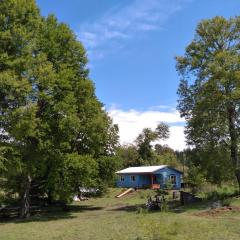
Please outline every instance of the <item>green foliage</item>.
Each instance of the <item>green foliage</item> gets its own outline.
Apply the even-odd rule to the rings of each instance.
[[[180,83],[178,91],[179,97],[179,103],[178,108],[182,117],[187,120],[186,132],[188,143],[200,149],[211,147],[218,148],[222,147],[226,148],[229,155],[224,161],[230,161],[240,188],[240,173],[238,152],[239,136],[239,128],[240,84],[239,63],[240,59],[239,52],[239,45],[240,17],[231,18],[228,20],[222,17],[215,17],[215,18],[201,21],[197,27],[195,36],[192,42],[188,45],[184,56],[177,57],[177,69],[182,79]]]
[[[100,180],[103,184],[104,183],[109,186],[115,186],[116,175],[115,172],[119,169],[121,168],[121,162],[120,162],[118,157],[114,156],[103,156],[99,158],[98,159],[98,168]]]
[[[167,189],[172,189],[172,185],[173,185],[171,181],[171,180],[168,179],[165,183],[165,184],[164,188]]]
[[[227,207],[231,206],[232,201],[230,200],[232,199],[225,199],[222,201],[222,205]]]
[[[164,196],[165,196],[169,194],[167,190],[165,189],[158,189],[156,190],[157,194],[157,195]]]
[[[184,157],[184,162],[180,155],[180,161],[184,164],[187,171],[191,171],[191,166],[197,166],[202,173],[204,173],[207,181],[211,183],[220,185],[224,182],[233,180],[233,175],[234,173],[231,161],[230,160],[230,155],[226,146],[218,146],[220,147],[210,146],[202,148],[188,149],[181,153]]]
[[[157,139],[165,140],[169,138],[170,136],[169,126],[166,124],[162,122],[163,123],[159,123],[156,128],[155,132],[157,136]]]
[[[135,142],[136,142],[138,152],[140,157],[143,161],[145,164],[152,165],[154,164],[154,159],[152,147],[152,142],[158,140],[163,140],[168,138],[170,133],[169,132],[169,126],[164,123],[160,123],[156,128],[154,131],[148,128],[143,129],[142,133],[138,136]]]
[[[167,201],[165,199],[163,202],[162,200],[161,207],[161,211],[163,212],[167,212],[169,210],[169,206]]]
[[[150,145],[149,158],[144,160],[140,155],[137,150],[137,146],[132,145],[127,147],[122,147],[119,152],[120,153],[120,157],[124,167],[134,166],[149,165],[168,165],[175,168],[180,169],[182,169],[182,167],[173,149],[172,149],[166,145],[164,145],[156,144],[154,148],[153,149]]]
[[[169,166],[181,169],[181,165],[174,150],[166,145],[155,144],[154,149],[150,141],[147,144],[143,140],[143,133],[138,136],[140,137],[141,135],[141,143],[139,142],[141,146],[135,145],[124,145],[118,148],[117,153],[116,153],[123,167],[137,166],[146,165],[169,165]],[[148,158],[143,158],[143,152],[147,153],[148,154]],[[150,130],[144,130],[142,131],[146,133],[153,130],[148,129]]]
[[[154,148],[155,148],[155,152],[154,150],[155,155],[155,159],[154,161],[156,165],[168,165],[175,168],[180,168],[180,164],[177,158],[176,154],[173,149],[165,145],[156,144]]]
[[[205,175],[202,172],[199,167],[193,166],[191,166],[188,171],[188,174],[185,180],[190,187],[193,193],[196,193],[200,191],[206,181]]]
[[[140,133],[136,140],[136,144],[138,149],[139,156],[144,160],[142,161],[147,161],[151,162],[153,157],[152,156],[152,149],[151,142],[155,141],[157,138],[157,133],[148,128],[146,128],[144,129],[143,130],[141,134]]]
[[[93,187],[97,185],[98,175],[97,167],[97,163],[91,156],[87,155],[80,155],[76,153],[71,153],[63,157],[62,165],[58,167],[49,174],[49,178],[47,180],[47,189],[51,189],[51,193],[54,199],[58,199],[63,200],[66,202],[70,202],[72,200],[73,194],[78,192],[80,187]]]
[[[117,150],[116,154],[119,159],[119,160],[124,168],[132,166],[139,166],[141,164],[141,160],[139,154],[135,145],[124,145],[120,147]]]
[[[0,145],[0,167],[1,175],[5,180],[3,185],[11,191],[25,195],[29,190],[24,188],[27,179],[31,180],[36,189],[50,198],[54,197],[68,201],[78,185],[90,186],[96,184],[96,179],[98,175],[98,166],[96,159],[101,156],[114,154],[118,143],[118,128],[112,121],[104,110],[102,104],[95,95],[95,88],[93,82],[88,78],[87,59],[85,49],[66,24],[59,23],[55,17],[51,15],[45,18],[41,17],[34,0],[2,0],[0,8],[0,42],[2,43],[0,51]]]
[[[212,189],[209,191],[204,190],[203,198],[207,199],[208,200],[213,200],[215,201],[220,200],[225,201],[223,200],[229,199],[233,197],[238,195],[238,192],[236,186],[226,185],[227,186],[219,187],[214,188],[216,189]]]

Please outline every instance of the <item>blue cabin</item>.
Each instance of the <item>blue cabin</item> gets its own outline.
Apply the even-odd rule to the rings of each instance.
[[[179,190],[181,188],[181,184],[182,172],[176,169],[166,165],[161,165],[157,166],[147,166],[135,167],[131,167],[121,170],[115,173],[118,175],[117,184],[118,187],[129,188],[144,188],[161,189],[168,188],[166,187],[170,185],[167,183],[171,183],[171,189]]]

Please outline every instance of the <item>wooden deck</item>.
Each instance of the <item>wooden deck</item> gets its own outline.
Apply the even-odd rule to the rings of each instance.
[[[160,189],[160,184],[152,184],[151,187],[151,189]]]

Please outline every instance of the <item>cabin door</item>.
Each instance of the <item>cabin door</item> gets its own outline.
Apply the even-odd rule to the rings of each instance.
[[[160,183],[159,185],[157,175],[152,174],[151,177],[151,188],[155,189],[159,189],[160,187]]]

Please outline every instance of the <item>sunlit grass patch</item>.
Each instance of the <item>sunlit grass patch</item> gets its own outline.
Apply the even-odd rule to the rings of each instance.
[[[208,210],[208,203],[204,202],[195,204],[185,207],[179,207],[180,211],[174,211],[174,209],[170,209],[166,212],[154,211],[149,212],[143,207],[149,195],[154,195],[155,192],[150,190],[140,190],[120,199],[115,197],[121,190],[119,189],[110,189],[106,196],[98,198],[93,198],[83,202],[75,202],[68,212],[53,212],[43,215],[37,215],[24,222],[19,221],[13,221],[0,223],[0,240],[27,240],[31,239],[38,240],[91,240],[142,240],[146,239],[153,240],[225,240],[239,240],[240,230],[239,225],[240,217],[240,213],[227,212],[216,217],[195,216],[195,213]],[[236,205],[240,205],[240,199],[233,199],[231,204]]]

